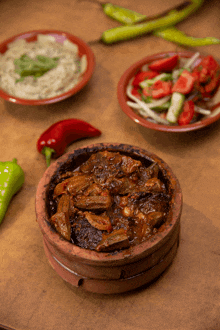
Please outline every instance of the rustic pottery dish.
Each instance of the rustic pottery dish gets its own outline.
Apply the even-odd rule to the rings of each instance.
[[[54,97],[42,99],[26,99],[17,97],[10,95],[4,90],[0,89],[0,97],[7,101],[12,102],[17,104],[30,105],[39,105],[55,103],[65,99],[75,94],[83,88],[88,82],[91,78],[95,68],[95,57],[93,52],[89,46],[82,40],[76,36],[66,32],[54,30],[36,30],[19,34],[8,39],[4,41],[0,44],[0,54],[4,54],[7,50],[9,44],[18,40],[23,39],[29,42],[36,41],[39,35],[51,36],[54,37],[56,42],[62,44],[66,40],[71,42],[78,46],[78,54],[81,59],[84,54],[87,59],[87,68],[82,77],[79,81],[74,87],[63,93]]]
[[[190,124],[181,126],[175,125],[169,125],[159,124],[152,121],[149,121],[138,114],[130,107],[127,105],[128,97],[126,94],[126,90],[129,82],[135,75],[143,66],[148,64],[153,61],[165,58],[168,55],[172,56],[178,53],[174,52],[167,52],[165,53],[160,53],[148,56],[138,61],[129,67],[120,78],[117,88],[117,95],[119,103],[124,113],[129,117],[136,123],[144,127],[155,130],[159,131],[170,132],[178,132],[178,133],[197,130],[201,128],[205,127],[215,122],[220,119],[220,94],[219,89],[213,99],[215,105],[213,108],[212,115],[204,117],[200,120]],[[183,58],[189,58],[193,56],[193,52],[178,52],[179,56]],[[199,58],[203,58],[202,54]]]
[[[172,262],[176,254],[178,247],[180,227],[180,219],[182,207],[182,194],[179,182],[167,164],[157,156],[145,150],[138,147],[122,144],[98,144],[76,149],[71,153],[67,153],[54,162],[46,171],[38,184],[36,196],[36,218],[43,236],[43,241],[45,253],[52,267],[59,276],[74,287],[81,287],[88,291],[107,294],[126,292],[150,283],[159,277]],[[135,246],[122,250],[113,253],[109,252],[98,252],[91,250],[82,248],[71,243],[60,236],[52,227],[48,220],[48,194],[50,186],[53,184],[53,179],[56,175],[65,173],[69,169],[74,169],[83,163],[94,153],[105,150],[116,152],[129,156],[140,161],[147,166],[155,162],[159,165],[159,171],[161,179],[165,184],[171,193],[171,201],[167,219],[155,236]]]

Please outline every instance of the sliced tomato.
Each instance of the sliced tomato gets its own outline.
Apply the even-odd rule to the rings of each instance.
[[[172,92],[172,85],[171,81],[163,81],[159,80],[155,82],[152,87],[152,97],[156,99],[164,97],[171,94]]]
[[[218,72],[220,67],[217,61],[210,55],[204,58],[197,67],[195,67],[193,71],[193,75],[195,75],[199,76],[199,83],[210,83],[210,79],[211,79],[217,75],[219,75],[219,73]]]
[[[194,84],[195,80],[196,81],[195,77],[189,72],[190,71],[184,70],[181,75],[178,79],[174,85],[172,89],[172,92],[178,92],[185,95],[186,94],[190,93],[192,91]]]
[[[207,81],[209,78],[210,80],[210,74],[208,69],[204,67],[203,67],[200,72],[199,78],[199,82],[202,83],[208,82]]]
[[[204,67],[202,68],[206,68],[210,71],[216,71],[218,69],[219,65],[217,61],[212,57],[214,56],[209,55],[207,56],[201,61],[200,66]]]
[[[158,75],[160,73],[153,71],[144,71],[137,73],[132,83],[133,86],[139,86],[140,82],[141,82],[147,79],[152,79]]]
[[[212,78],[209,83],[205,84],[204,86],[200,86],[199,90],[203,98],[212,98],[216,92],[217,92],[220,85],[220,76],[216,76]]]
[[[185,101],[184,103],[183,110],[180,115],[178,119],[178,123],[180,126],[189,124],[193,118],[193,117],[195,113],[195,108],[194,103],[191,99],[190,101]]]
[[[143,88],[142,92],[144,96],[148,97],[152,97],[152,87],[148,86],[147,86]]]
[[[199,84],[200,76],[200,71],[197,69],[193,69],[195,70],[191,73],[194,78],[195,78],[195,82],[198,82]]]
[[[133,95],[139,98],[140,98],[139,87],[136,87],[136,86],[132,88],[131,93]]]
[[[173,70],[177,65],[178,63],[179,57],[178,55],[174,55],[163,59],[157,60],[148,65],[148,68],[154,71],[161,72],[169,72]]]

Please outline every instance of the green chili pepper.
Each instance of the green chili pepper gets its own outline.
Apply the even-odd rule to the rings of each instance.
[[[13,158],[13,161],[1,162],[0,163],[0,223],[1,223],[4,217],[7,210],[9,204],[14,194],[16,194],[18,191],[22,186],[24,182],[24,173],[21,167],[17,164],[17,160]]]
[[[120,6],[114,5],[110,3],[106,3],[101,5],[105,14],[111,18],[116,20],[121,23],[127,25],[138,23],[146,19],[148,17],[147,16],[128,9]]]
[[[192,2],[185,8],[181,10],[172,10],[165,16],[145,23],[141,23],[136,25],[130,25],[122,26],[110,29],[105,31],[102,35],[101,39],[104,43],[109,44],[116,42],[133,38],[149,33],[155,30],[165,28],[174,25],[178,23],[186,18],[198,9],[202,4],[204,0],[192,0]]]
[[[174,27],[170,27],[162,30],[158,30],[154,31],[154,35],[161,37],[166,40],[169,41],[185,46],[195,47],[209,45],[216,44],[220,44],[220,40],[216,38],[213,37],[197,38],[192,37],[188,36],[179,30]]]

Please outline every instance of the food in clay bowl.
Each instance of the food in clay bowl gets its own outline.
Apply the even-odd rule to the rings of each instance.
[[[39,183],[36,195],[36,217],[43,236],[43,242],[46,256],[54,270],[67,282],[75,287],[81,287],[88,291],[107,294],[120,293],[132,290],[150,283],[159,277],[172,262],[178,249],[182,203],[182,194],[179,182],[167,164],[157,156],[141,148],[123,144],[108,144],[97,144],[77,149],[60,157],[47,169]]]
[[[90,47],[81,39],[69,33],[55,30],[37,30],[20,34],[10,38],[0,44],[0,97],[8,101],[19,104],[30,105],[38,105],[54,103],[65,99],[73,95],[82,89],[88,82],[91,78],[95,68],[95,59],[94,54]]]
[[[203,56],[199,53],[185,52],[168,52],[148,56],[135,63],[123,73],[119,81],[117,90],[118,100],[123,111],[136,123],[150,129],[167,132],[182,132],[193,131],[209,125],[220,119],[220,65],[212,55]]]

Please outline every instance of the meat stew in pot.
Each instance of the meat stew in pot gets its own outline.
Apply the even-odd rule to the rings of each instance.
[[[99,252],[111,252],[129,248],[145,241],[149,239],[157,233],[167,221],[167,216],[170,208],[171,194],[167,186],[160,169],[157,163],[153,162],[149,165],[143,164],[141,160],[119,152],[105,150],[94,153],[85,161],[74,169],[69,166],[65,172],[60,172],[53,178],[48,191],[48,210],[50,223],[62,237],[79,247],[92,250]]]

